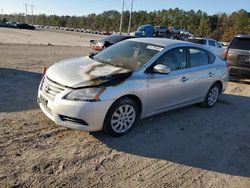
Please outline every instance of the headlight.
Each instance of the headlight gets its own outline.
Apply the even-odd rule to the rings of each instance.
[[[100,100],[99,97],[105,89],[106,88],[83,88],[85,89],[81,89],[75,90],[65,96],[64,98],[68,100],[83,101],[98,101]]]

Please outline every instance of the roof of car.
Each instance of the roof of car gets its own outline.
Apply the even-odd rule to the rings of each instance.
[[[143,43],[147,43],[153,45],[161,46],[164,47],[174,44],[191,44],[191,43],[183,41],[176,40],[164,38],[135,38],[133,39],[128,39],[131,41],[139,42]]]
[[[238,38],[250,38],[250,35],[240,34],[239,34],[234,37]]]
[[[200,37],[192,37],[188,39],[195,39],[204,40],[208,40],[217,41],[217,40],[210,38],[202,37],[204,38]]]
[[[210,49],[203,45],[190,42],[178,40],[171,39],[165,38],[132,38],[134,39],[129,39],[127,40],[138,42],[144,43],[152,45],[161,46],[159,47],[164,47],[164,48],[168,46],[174,45],[183,46],[188,46],[198,48],[204,49],[204,50],[208,51],[213,54],[216,55],[213,50]]]

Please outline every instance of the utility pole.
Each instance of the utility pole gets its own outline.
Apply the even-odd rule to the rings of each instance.
[[[133,4],[134,0],[132,0],[131,4],[131,8],[129,20],[128,33],[129,34],[130,34],[131,24],[132,18]]]
[[[29,5],[31,6],[31,10],[32,18],[32,26],[33,24],[33,4]]]
[[[25,8],[25,16],[26,24],[28,24],[27,13],[27,8],[28,4],[24,4]]]
[[[123,19],[124,5],[124,0],[123,0],[122,7],[121,18],[120,22],[120,26],[119,33],[121,33],[122,29],[122,23],[123,25],[122,21],[123,23]]]

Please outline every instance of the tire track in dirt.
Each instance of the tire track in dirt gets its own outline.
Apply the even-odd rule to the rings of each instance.
[[[131,174],[122,180],[118,185],[118,186],[122,187],[125,182],[127,184],[125,185],[130,185],[139,186],[141,183],[146,181],[162,170],[172,165],[170,163],[166,164],[167,163],[160,160],[151,160],[153,159],[149,160],[152,161],[151,165],[144,167],[146,168],[140,169],[135,173]]]
[[[120,160],[115,163],[120,165],[115,168],[116,169],[112,169],[112,173],[111,174],[108,170],[101,178],[101,181],[104,182],[113,182],[106,185],[107,186],[119,186],[121,182],[126,182],[126,186],[127,184],[129,187],[129,182],[128,184],[130,178],[135,178],[134,176],[144,170],[151,167],[152,168],[156,162],[151,160],[152,161],[148,160],[144,162],[140,162],[133,156],[134,157],[126,156],[121,156]],[[125,157],[125,161],[124,159]]]

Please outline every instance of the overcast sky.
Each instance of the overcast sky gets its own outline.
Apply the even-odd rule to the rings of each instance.
[[[77,16],[86,15],[92,13],[100,13],[106,10],[116,10],[120,11],[122,4],[122,0],[0,0],[0,14],[2,8],[5,13],[24,13],[25,11],[24,5],[25,3],[34,5],[34,14],[38,14],[43,13],[50,15],[79,15]],[[149,11],[165,9],[174,8],[178,7],[179,9],[188,10],[192,9],[196,11],[200,9],[201,10],[206,12],[209,14],[215,14],[224,12],[229,13],[242,9],[244,9],[250,12],[250,0],[206,0],[208,1],[200,0],[160,0],[156,1],[152,0],[134,0],[134,10],[145,10]],[[130,10],[130,5],[132,0],[125,0],[125,10]],[[31,12],[30,7],[27,11]]]

